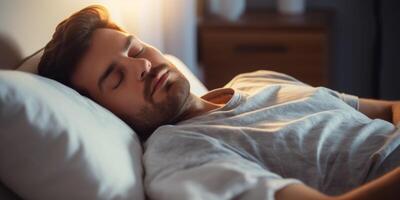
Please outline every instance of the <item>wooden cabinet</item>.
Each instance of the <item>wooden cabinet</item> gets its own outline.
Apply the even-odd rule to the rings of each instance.
[[[327,73],[329,60],[328,56],[329,38],[329,19],[331,14],[328,12],[312,12],[299,16],[285,16],[272,12],[251,12],[246,14],[236,22],[229,22],[214,16],[205,16],[199,21],[198,28],[199,60],[204,72],[205,84],[210,89],[221,87],[236,75],[241,73],[264,69],[276,71],[288,74],[302,81],[315,86],[325,86],[329,83]]]

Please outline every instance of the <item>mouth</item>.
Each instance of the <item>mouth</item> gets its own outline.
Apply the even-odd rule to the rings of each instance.
[[[169,75],[169,70],[165,69],[165,70],[160,71],[154,79],[153,78],[151,89],[151,96],[159,89],[165,86],[166,83],[168,79]]]

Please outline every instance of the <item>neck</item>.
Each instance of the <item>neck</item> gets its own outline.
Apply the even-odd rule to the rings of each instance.
[[[208,101],[197,96],[193,94],[190,94],[182,109],[181,113],[177,118],[176,122],[177,122],[189,119],[198,116],[215,109],[221,108],[225,104],[217,104],[210,101]]]

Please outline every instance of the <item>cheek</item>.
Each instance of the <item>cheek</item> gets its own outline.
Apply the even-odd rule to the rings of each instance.
[[[117,115],[119,115],[123,114],[123,108],[125,103],[124,102],[124,97],[117,95],[113,95],[112,97],[110,96],[106,98],[105,98],[104,102],[104,106],[112,112]]]
[[[140,107],[144,106],[144,102],[142,98],[142,95],[140,95],[136,92],[132,92],[132,90],[126,89],[117,92],[113,94],[109,94],[105,100],[104,102],[104,106],[112,112],[117,115],[121,117],[122,116],[127,116],[137,113],[140,108]]]

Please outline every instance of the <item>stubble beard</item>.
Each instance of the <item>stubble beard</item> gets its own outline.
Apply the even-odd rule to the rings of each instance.
[[[133,125],[135,130],[139,132],[146,139],[159,127],[163,125],[170,124],[174,124],[178,122],[179,116],[183,113],[190,96],[190,85],[188,81],[182,75],[174,82],[168,82],[165,88],[167,93],[167,97],[163,101],[158,103],[153,101],[150,102],[150,105],[140,109],[140,111],[135,120],[132,121],[140,122],[140,124]]]

